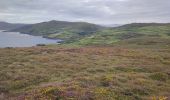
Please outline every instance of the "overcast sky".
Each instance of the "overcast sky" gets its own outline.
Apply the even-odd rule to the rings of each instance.
[[[164,22],[162,23],[170,22],[170,0],[0,0],[0,21],[4,21],[16,23],[33,23],[52,20],[76,21],[83,21],[100,24],[122,24],[136,22]]]

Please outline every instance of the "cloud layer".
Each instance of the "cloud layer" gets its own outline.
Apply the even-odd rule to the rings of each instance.
[[[136,22],[170,22],[170,0],[0,0],[0,21],[16,22],[27,23],[33,23],[51,20],[57,20],[76,21],[83,21],[100,24],[120,24]]]

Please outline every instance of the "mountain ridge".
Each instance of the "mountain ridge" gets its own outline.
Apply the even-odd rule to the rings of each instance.
[[[14,29],[25,26],[25,25],[29,25],[27,24],[15,23],[11,23],[0,21],[0,30],[10,30]]]

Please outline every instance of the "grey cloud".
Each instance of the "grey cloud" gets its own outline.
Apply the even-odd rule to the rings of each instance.
[[[33,23],[51,20],[56,20],[77,21],[85,21],[100,24],[114,24],[114,23],[118,24],[136,22],[170,22],[170,12],[168,11],[170,8],[170,0],[0,0],[0,21],[16,22],[29,23]]]

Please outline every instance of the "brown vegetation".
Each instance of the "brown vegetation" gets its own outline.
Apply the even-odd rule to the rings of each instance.
[[[93,46],[94,47],[81,47],[77,48],[63,47],[43,47],[21,48],[12,48],[0,49],[0,95],[0,99],[33,100],[67,100],[71,99],[72,100],[139,100],[150,99],[160,97],[168,97],[170,92],[170,68],[169,64],[170,58],[170,49],[166,48],[160,48],[156,49],[148,48],[128,48],[105,46],[101,46],[97,47]]]

